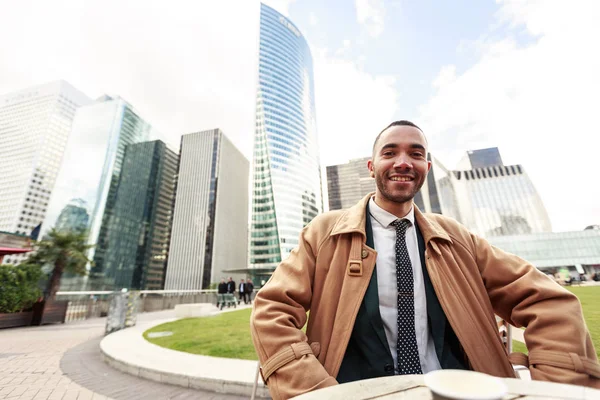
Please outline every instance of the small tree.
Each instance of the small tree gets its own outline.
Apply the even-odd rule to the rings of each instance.
[[[78,231],[59,231],[52,229],[46,237],[36,245],[36,251],[24,263],[42,266],[48,264],[54,266],[44,296],[44,300],[50,300],[54,298],[59,288],[62,274],[66,271],[81,275],[86,275],[86,263],[91,262],[87,257],[87,252],[93,245],[87,245],[87,233]]]

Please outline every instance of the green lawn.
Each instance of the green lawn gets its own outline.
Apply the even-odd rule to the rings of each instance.
[[[249,324],[251,309],[247,308],[237,311],[227,312],[211,317],[183,319],[159,325],[144,332],[144,337],[152,343],[175,350],[196,354],[229,358],[258,360],[251,340]],[[147,335],[151,332],[163,332],[166,331],[174,332],[172,336],[148,339]]]
[[[212,317],[183,319],[153,327],[144,333],[144,337],[152,343],[175,350],[198,354],[221,357],[257,360],[250,336],[249,321],[251,309],[223,313]],[[600,358],[600,286],[568,288],[567,289],[577,295],[582,304],[585,318],[593,339],[596,350]],[[147,334],[151,332],[163,332],[166,331],[174,332],[172,336],[148,339]],[[513,341],[513,351],[527,352],[525,347],[521,342]]]
[[[598,357],[600,358],[600,286],[589,286],[587,287],[566,287],[566,289],[575,294],[581,302],[587,326],[590,332]],[[513,340],[513,351],[517,351],[527,353],[527,349],[523,343]]]

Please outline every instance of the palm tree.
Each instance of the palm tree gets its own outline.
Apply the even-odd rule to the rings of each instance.
[[[86,275],[86,263],[91,262],[87,257],[87,252],[93,245],[87,245],[87,233],[79,231],[59,231],[52,229],[45,238],[36,245],[36,251],[26,260],[25,264],[34,264],[43,266],[48,264],[54,266],[44,296],[44,300],[53,300],[59,288],[61,277],[64,271],[82,275]]]

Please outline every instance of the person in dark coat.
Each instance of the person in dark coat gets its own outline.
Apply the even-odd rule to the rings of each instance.
[[[252,301],[253,285],[251,279],[247,279],[245,285],[245,291],[246,295],[247,303],[249,302],[251,305]]]
[[[227,293],[232,294],[234,294],[236,290],[236,285],[235,281],[233,281],[232,277],[229,277],[229,279],[227,283]]]

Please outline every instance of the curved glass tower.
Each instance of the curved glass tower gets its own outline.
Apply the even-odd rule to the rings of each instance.
[[[312,58],[308,44],[296,26],[285,17],[269,7],[261,4],[260,26],[259,75],[256,103],[256,120],[253,161],[253,172],[252,215],[250,231],[249,263],[256,275],[267,274],[298,245],[298,236],[303,227],[322,211],[321,183],[316,128]]]

